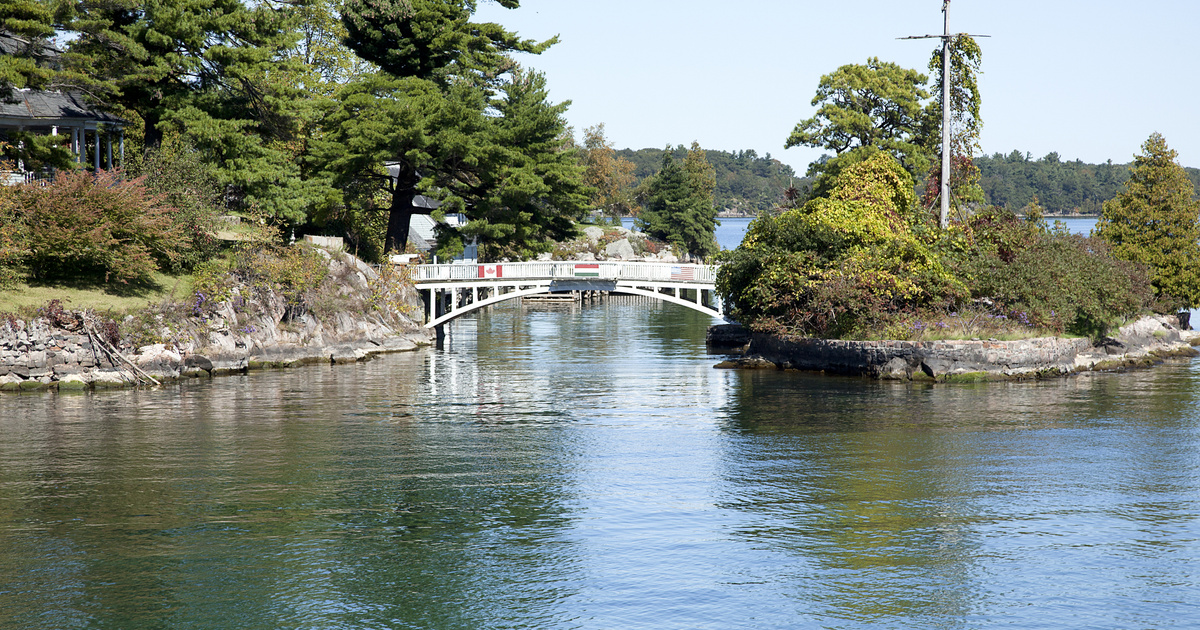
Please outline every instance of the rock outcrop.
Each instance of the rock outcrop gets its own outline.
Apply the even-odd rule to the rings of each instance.
[[[947,381],[1009,380],[1064,376],[1083,371],[1117,369],[1151,365],[1169,357],[1191,357],[1199,355],[1190,345],[1200,338],[1195,332],[1182,330],[1174,316],[1144,317],[1120,328],[1116,335],[1096,343],[1089,339],[1049,337],[1018,340],[852,341],[756,334],[752,335],[745,357],[720,363],[717,367],[760,369],[765,367],[868,376],[882,380]]]
[[[30,321],[11,319],[0,324],[0,390],[76,389],[126,386],[313,363],[345,363],[365,360],[379,353],[412,350],[432,342],[431,334],[402,311],[420,312],[414,294],[382,300],[375,270],[347,254],[321,252],[328,260],[342,309],[317,314],[297,307],[276,291],[253,291],[236,287],[228,299],[198,308],[183,318],[162,308],[150,309],[138,315],[161,341],[138,346],[128,335],[120,335],[117,329],[134,327],[136,317],[130,316],[123,322],[107,323],[88,312],[59,311]]]

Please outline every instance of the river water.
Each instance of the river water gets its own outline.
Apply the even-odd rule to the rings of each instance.
[[[453,323],[444,347],[382,357],[364,364],[297,368],[183,383],[156,390],[0,396],[0,628],[316,628],[543,629],[680,628],[1159,628],[1200,626],[1200,362],[1039,383],[926,386],[781,372],[715,370],[703,344],[708,317],[670,305],[613,303],[571,308],[501,307]]]

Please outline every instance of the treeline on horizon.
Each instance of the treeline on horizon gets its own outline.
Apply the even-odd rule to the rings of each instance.
[[[1129,164],[1106,163],[1092,164],[1077,160],[1064,161],[1056,151],[1036,159],[1029,154],[1014,150],[1007,154],[998,153],[973,159],[980,170],[985,203],[1018,211],[1031,203],[1036,195],[1040,205],[1050,214],[1099,214],[1103,203],[1115,197],[1129,178]],[[792,186],[802,191],[812,182],[811,178],[797,175],[792,168],[767,154],[760,156],[755,150],[726,151],[707,149],[706,157],[715,170],[716,182],[714,201],[718,209],[753,214],[779,206],[787,189]],[[617,156],[635,164],[636,184],[658,173],[665,149],[644,148],[638,150],[626,149],[616,150]],[[1195,188],[1200,191],[1200,169],[1184,167]],[[680,145],[670,150],[674,158],[682,160],[688,149]]]
[[[1078,160],[1062,161],[1058,153],[1052,152],[1035,161],[1028,152],[1023,154],[1015,150],[1006,155],[995,153],[990,156],[977,157],[973,161],[980,170],[980,182],[987,204],[1018,210],[1030,204],[1035,195],[1046,212],[1054,214],[1099,214],[1104,202],[1117,196],[1129,178],[1129,164],[1115,164],[1111,160],[1100,164],[1089,164]],[[1194,186],[1200,189],[1200,169],[1184,167]]]
[[[752,149],[731,152],[705,149],[706,157],[715,172],[714,205],[721,210],[755,214],[760,211],[774,209],[780,204],[787,189],[792,186],[802,188],[810,182],[810,178],[797,176],[792,168],[767,154],[761,157]],[[623,149],[615,151],[617,156],[634,164],[635,186],[658,173],[661,166],[665,149],[644,148],[639,150]],[[683,161],[688,151],[687,147],[679,145],[671,149],[673,159]]]

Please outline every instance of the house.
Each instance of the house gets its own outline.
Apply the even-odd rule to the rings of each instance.
[[[20,89],[10,91],[6,98],[0,94],[0,142],[20,142],[13,137],[19,132],[56,136],[69,136],[68,144],[78,164],[90,162],[93,169],[110,168],[124,163],[124,121],[87,104],[79,93]],[[0,166],[0,183],[9,184],[41,178],[45,174],[28,172],[23,163]],[[0,31],[0,55],[22,54],[31,49],[27,40]],[[58,52],[44,45],[40,57],[52,59]]]

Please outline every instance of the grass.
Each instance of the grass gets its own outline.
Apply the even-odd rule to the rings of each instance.
[[[65,308],[77,310],[87,309],[118,314],[123,314],[142,309],[151,304],[171,299],[185,299],[191,294],[191,275],[170,275],[155,271],[151,280],[144,283],[114,286],[93,280],[81,279],[58,279],[47,281],[28,281],[8,290],[0,290],[0,312],[24,314],[29,313],[54,299],[60,300]]]

